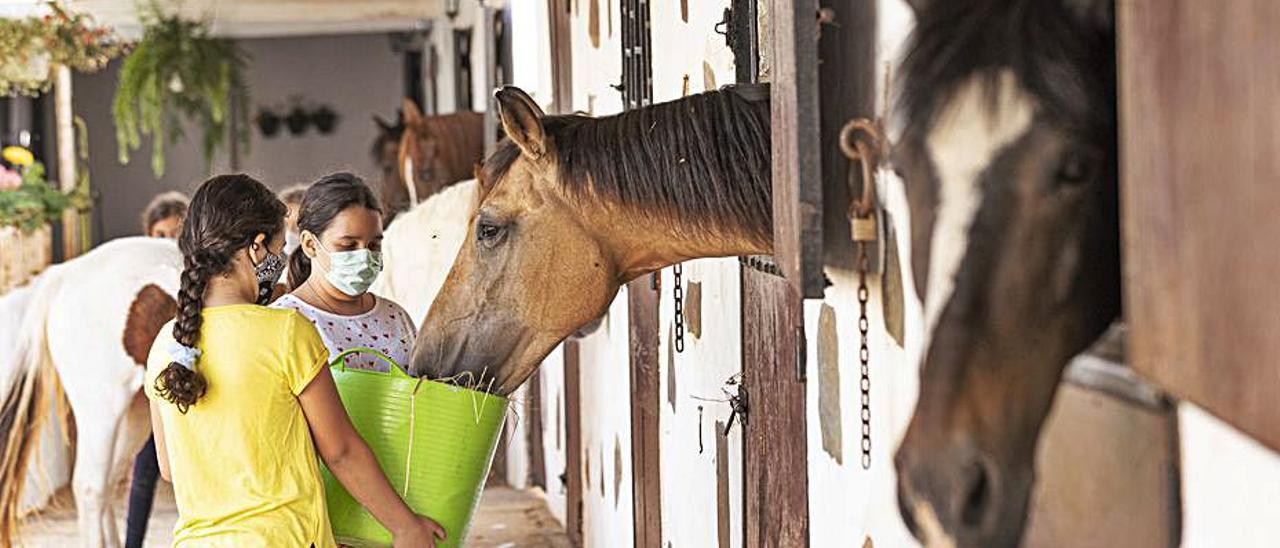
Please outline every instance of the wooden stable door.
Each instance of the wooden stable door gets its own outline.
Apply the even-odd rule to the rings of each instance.
[[[1193,402],[1275,449],[1280,451],[1280,365],[1280,190],[1280,3],[1273,0],[1234,0],[1226,3],[1191,0],[1124,0],[1117,2],[1120,81],[1121,185],[1126,317],[1131,327],[1131,361],[1137,370],[1178,397]]]

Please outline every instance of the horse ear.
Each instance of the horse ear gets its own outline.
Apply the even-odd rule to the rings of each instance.
[[[506,86],[494,92],[499,108],[501,121],[506,136],[514,142],[526,156],[535,159],[541,158],[546,152],[546,135],[540,119],[544,114],[538,105],[521,89],[510,86]]]
[[[401,116],[402,114],[404,124],[415,124],[423,117],[422,113],[412,99],[408,98],[404,98],[402,101]]]

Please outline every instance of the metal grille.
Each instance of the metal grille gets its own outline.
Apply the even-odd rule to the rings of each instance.
[[[623,74],[619,89],[622,94],[624,109],[628,110],[653,105],[652,62],[649,0],[621,0],[622,25],[621,29]]]

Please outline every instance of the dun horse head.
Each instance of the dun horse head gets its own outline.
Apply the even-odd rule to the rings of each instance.
[[[479,175],[483,195],[467,238],[420,331],[411,368],[412,374],[442,377],[468,372],[491,381],[500,394],[514,390],[561,340],[604,313],[624,282],[689,258],[769,252],[771,246],[768,103],[764,94],[750,99],[734,91],[712,92],[600,119],[583,116],[546,116],[522,90],[506,87],[495,93],[507,138],[486,161]]]
[[[915,286],[924,301],[926,342],[917,408],[897,455],[902,513],[925,542],[961,546],[1011,546],[1020,541],[1033,482],[1035,445],[1066,363],[1096,339],[1120,311],[1115,119],[1114,46],[1109,3],[1090,0],[920,1],[916,3],[917,27],[903,69],[907,127],[898,151],[911,209]]]

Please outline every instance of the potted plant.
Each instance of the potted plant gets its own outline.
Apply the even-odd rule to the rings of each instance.
[[[3,157],[14,169],[0,165],[0,227],[12,227],[24,232],[34,231],[60,218],[64,210],[69,208],[82,209],[88,206],[87,194],[81,188],[70,192],[63,192],[45,180],[45,170],[43,164],[35,160],[29,150],[21,147],[11,146],[3,149]]]
[[[261,134],[266,138],[272,138],[277,135],[281,127],[282,118],[272,110],[264,107],[260,107],[255,119],[257,125]]]
[[[164,14],[154,2],[142,15],[143,36],[126,58],[120,72],[113,108],[121,163],[127,163],[129,150],[141,147],[141,135],[152,136],[152,170],[158,178],[164,173],[164,145],[183,137],[179,118],[185,119],[199,126],[203,133],[203,150],[206,169],[210,168],[213,155],[226,144],[231,128],[244,149],[248,148],[250,127],[248,118],[249,92],[243,75],[249,58],[232,40],[213,37],[207,22],[185,20],[177,16]],[[233,101],[239,108],[230,108]]]
[[[310,117],[311,123],[321,135],[328,135],[335,129],[338,118],[337,113],[328,106],[320,106],[311,112]]]

